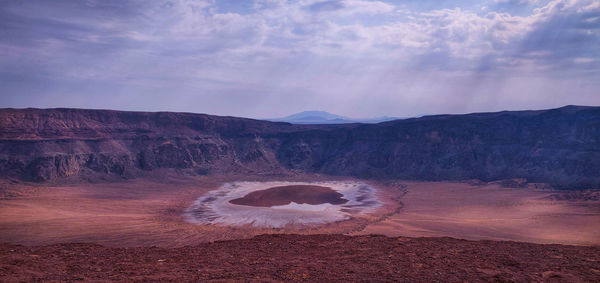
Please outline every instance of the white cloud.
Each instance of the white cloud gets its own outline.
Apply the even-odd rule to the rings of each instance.
[[[395,6],[379,1],[349,0],[312,0],[308,1],[301,1],[299,6],[303,9],[311,13],[326,13],[335,16],[347,16],[359,14],[370,14],[372,15],[389,13],[395,10]]]
[[[573,61],[578,64],[582,64],[591,63],[596,61],[596,59],[588,57],[577,57],[579,58],[574,58]]]
[[[518,15],[496,10],[492,4],[486,10],[458,8],[417,11],[380,1],[257,0],[245,10],[231,11],[222,8],[219,1],[166,1],[146,2],[128,10],[120,7],[107,14],[123,13],[120,17],[100,18],[96,9],[101,1],[68,13],[66,7],[48,8],[52,13],[27,14],[32,10],[14,10],[40,22],[15,23],[11,26],[25,25],[26,29],[17,31],[23,38],[8,38],[1,45],[0,69],[15,71],[24,76],[33,74],[58,81],[94,81],[109,84],[125,93],[170,92],[186,93],[186,97],[207,96],[226,109],[225,97],[233,97],[260,108],[265,99],[278,101],[289,110],[288,99],[297,107],[309,107],[313,101],[325,101],[334,105],[350,105],[363,109],[359,116],[367,116],[379,107],[393,109],[394,105],[404,102],[415,105],[434,100],[440,110],[446,102],[458,110],[460,103],[446,96],[457,95],[480,106],[487,97],[475,99],[469,93],[480,92],[503,93],[498,86],[504,81],[516,81],[525,86],[525,80],[513,80],[512,77],[526,76],[535,77],[530,82],[550,84],[543,91],[553,92],[551,77],[559,77],[599,70],[599,51],[592,48],[598,44],[600,7],[595,0],[556,0],[536,3],[536,8]],[[593,93],[593,87],[573,86],[583,93]],[[363,102],[366,94],[373,97],[373,104]],[[69,88],[62,86],[56,92],[68,92]],[[245,113],[264,111],[256,109]],[[531,90],[543,89],[531,86]]]

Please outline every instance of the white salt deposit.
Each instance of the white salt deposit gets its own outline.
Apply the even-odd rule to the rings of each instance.
[[[288,225],[316,225],[345,220],[357,215],[367,213],[382,205],[375,195],[375,190],[370,186],[364,183],[349,181],[338,181],[336,182],[242,182],[226,183],[216,190],[207,193],[196,200],[186,211],[185,215],[188,222],[199,224],[213,224],[235,226],[251,225],[256,227],[275,228],[282,228]],[[328,187],[337,192],[341,193],[348,202],[338,205],[327,203],[315,205],[293,203],[269,207],[259,207],[233,204],[228,201],[243,197],[249,193],[274,187],[291,185],[310,185]]]

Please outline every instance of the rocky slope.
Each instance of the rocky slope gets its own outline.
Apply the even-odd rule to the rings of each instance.
[[[163,168],[174,169],[188,174],[235,173],[263,174],[282,173],[297,170],[335,175],[348,175],[366,178],[396,178],[426,180],[453,180],[478,179],[486,181],[514,178],[525,178],[533,182],[546,182],[565,187],[600,187],[600,107],[567,106],[562,108],[547,110],[429,116],[374,124],[314,125],[296,125],[239,118],[186,113],[154,112],[156,113],[73,109],[0,109],[0,176],[31,181],[90,180],[116,178],[131,178]]]
[[[196,246],[170,249],[153,247],[112,248],[91,244],[70,244],[30,247],[0,244],[0,282],[106,281],[133,282],[145,281],[202,282],[209,280],[222,281],[253,281],[268,282],[272,281],[349,282],[502,282],[598,282],[600,278],[600,247],[546,245],[512,242],[470,241],[447,238],[388,238],[383,236],[299,235],[263,235],[250,239],[207,243]]]

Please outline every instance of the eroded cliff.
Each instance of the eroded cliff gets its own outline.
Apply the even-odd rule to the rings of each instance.
[[[295,125],[239,118],[186,113],[154,112],[131,112],[104,110],[62,109],[0,109],[0,176],[32,181],[87,180],[99,178],[134,178],[144,172],[167,168],[194,174],[235,173],[257,174],[289,172],[294,170],[371,178],[396,178],[426,180],[451,180],[480,179],[486,181],[513,178],[524,178],[536,182],[546,182],[565,187],[600,187],[600,107],[566,107],[548,110],[429,116],[374,124],[318,125]]]

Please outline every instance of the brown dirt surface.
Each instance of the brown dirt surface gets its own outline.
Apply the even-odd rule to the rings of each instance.
[[[137,247],[133,248],[113,248],[90,244],[60,244],[45,246],[29,247],[7,244],[0,244],[0,281],[7,282],[30,281],[173,281],[180,282],[213,280],[218,281],[246,280],[255,281],[310,281],[314,282],[347,281],[457,282],[506,281],[526,282],[531,281],[560,282],[598,282],[600,278],[600,247],[586,247],[532,244],[528,243],[460,240],[449,238],[393,238],[381,236],[304,235],[289,234],[285,235],[263,235],[244,240],[222,241],[178,248]]]
[[[407,193],[398,200],[404,205],[399,212],[391,215],[383,221],[371,223],[364,229],[356,234],[381,234],[389,236],[424,237],[449,237],[474,240],[507,240],[537,243],[553,243],[575,245],[600,245],[600,202],[595,197],[597,190],[577,191],[543,190],[532,188],[507,188],[497,184],[476,185],[450,182],[401,182]]]
[[[384,205],[376,214],[307,229],[261,229],[250,227],[226,227],[215,225],[198,225],[186,222],[183,215],[186,209],[200,196],[228,182],[243,179],[239,176],[178,177],[157,182],[139,179],[125,182],[54,186],[0,183],[0,242],[29,245],[45,245],[71,242],[84,242],[116,247],[147,246],[173,247],[192,246],[204,242],[239,239],[267,233],[326,234],[381,234],[392,237],[449,237],[474,240],[504,240],[553,244],[582,245],[600,245],[600,202],[588,198],[597,191],[584,192],[583,198],[556,199],[548,197],[564,192],[553,190],[541,190],[529,188],[504,188],[498,185],[476,185],[448,182],[419,182],[397,181],[386,183],[368,182],[378,190],[377,195]],[[335,179],[320,175],[305,175],[296,177],[286,176],[285,181],[327,181]],[[282,180],[280,176],[245,179],[252,181]]]
[[[280,205],[286,205],[292,202],[300,204],[308,204],[315,205],[327,203],[334,204],[342,204],[348,202],[348,200],[342,198],[342,194],[335,191],[328,187],[312,185],[288,185],[269,188],[264,190],[256,191],[250,193],[241,198],[234,199],[228,202],[233,204],[242,205],[262,207],[268,207]]]
[[[573,190],[571,191],[561,191],[553,194],[547,197],[546,199],[554,201],[574,201],[572,202],[581,201],[585,201],[596,202],[600,201],[600,190]]]
[[[359,230],[398,208],[398,202],[389,198],[398,195],[388,192],[378,198],[385,204],[372,214],[357,216],[350,220],[311,227],[277,229],[254,227],[232,227],[220,225],[200,225],[187,222],[184,215],[185,211],[200,196],[219,187],[224,183],[243,179],[239,176],[226,176],[187,177],[179,176],[166,178],[162,175],[159,182],[148,179],[138,179],[125,182],[110,182],[84,185],[80,184],[53,186],[31,184],[0,186],[0,191],[6,192],[6,197],[0,201],[0,242],[28,245],[45,245],[61,243],[92,243],[116,247],[150,246],[171,247],[191,246],[206,242],[247,238],[262,234],[283,233],[310,234],[346,233]],[[286,176],[284,180],[297,182],[338,180],[331,177],[315,175]],[[273,177],[244,178],[249,181],[270,181],[284,179],[278,175]],[[369,184],[383,190],[385,186],[374,183]]]

